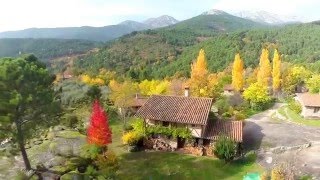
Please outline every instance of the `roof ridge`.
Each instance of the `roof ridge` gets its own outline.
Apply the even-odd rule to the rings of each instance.
[[[170,95],[158,95],[154,94],[149,97],[155,96],[170,97],[185,98],[201,99],[213,100],[213,98],[207,97],[201,97],[187,96],[189,97],[185,96],[181,95],[182,96]]]

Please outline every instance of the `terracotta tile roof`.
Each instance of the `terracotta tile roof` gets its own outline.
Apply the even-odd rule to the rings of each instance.
[[[207,139],[217,140],[220,134],[221,135],[225,135],[231,138],[235,141],[238,142],[242,142],[243,140],[243,122],[241,121],[226,121],[220,120],[212,121],[214,120],[209,120],[206,129],[205,128],[204,138]]]
[[[190,97],[178,96],[174,96],[152,95],[147,101],[141,108],[137,111],[136,116],[146,119],[150,119],[164,121],[181,123],[192,124],[206,125],[208,118],[209,113],[211,108],[213,99],[211,98]]]
[[[300,102],[301,102],[303,106],[318,107],[320,107],[320,94],[303,93],[297,93],[297,97]]]

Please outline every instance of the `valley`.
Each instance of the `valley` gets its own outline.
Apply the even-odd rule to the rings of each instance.
[[[157,10],[146,5],[138,8],[133,6],[114,9],[120,12],[100,12],[99,8],[113,7],[113,3],[99,2],[86,2],[89,14],[82,13],[78,20],[85,20],[98,14],[100,19],[106,18],[106,26],[74,26],[66,27],[52,26],[0,32],[0,178],[65,180],[74,179],[180,179],[307,180],[320,178],[319,170],[320,116],[320,21],[305,21],[298,16],[280,15],[272,12],[243,10],[231,11],[212,9],[205,11],[195,10],[182,16],[171,10],[173,16],[168,15],[165,8]],[[130,15],[135,8],[142,12],[134,15]],[[92,4],[97,13],[89,10]]]

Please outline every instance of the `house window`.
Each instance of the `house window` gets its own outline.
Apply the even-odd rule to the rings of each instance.
[[[163,121],[162,125],[166,127],[170,126],[169,125],[169,122],[165,121]]]
[[[320,107],[315,107],[314,109],[314,113],[318,113],[320,109]]]
[[[195,124],[191,124],[191,127],[196,127],[196,125]]]

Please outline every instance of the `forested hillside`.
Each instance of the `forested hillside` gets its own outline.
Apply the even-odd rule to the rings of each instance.
[[[209,36],[205,37],[187,30],[183,31],[173,29],[169,30],[163,29],[155,31],[150,31],[136,34],[132,34],[125,37],[96,53],[91,54],[76,63],[76,67],[88,72],[89,71],[93,72],[102,67],[109,69],[136,79],[141,79],[146,74],[153,78],[160,78],[177,74],[188,75],[191,63],[196,57],[197,53],[201,47],[207,52],[206,56],[208,59],[208,66],[210,71],[215,71],[224,69],[233,59],[235,53],[239,51],[247,66],[257,65],[260,52],[263,46],[274,47],[278,47],[285,61],[306,62],[314,62],[320,59],[320,54],[319,50],[320,44],[319,40],[320,36],[320,26],[313,24],[301,24],[299,25],[291,25],[280,27],[273,27],[239,31],[231,33],[224,33],[211,37]]]
[[[184,30],[189,30],[197,34],[207,36],[216,34],[220,32],[228,32],[258,27],[265,27],[266,25],[255,22],[250,20],[237,17],[229,14],[222,11],[219,11],[215,13],[217,14],[206,14],[206,13],[181,22],[173,26],[168,28],[169,29]]]
[[[97,53],[93,53],[76,62],[76,68],[85,71],[97,72],[98,69],[102,67],[114,70],[122,74],[126,74],[135,79],[139,79],[148,78],[145,76],[153,77],[155,72],[156,71],[151,68],[155,66],[162,67],[166,66],[178,58],[185,48],[206,40],[220,33],[227,33],[262,26],[261,24],[248,20],[236,17],[222,11],[216,14],[203,14],[198,16],[178,23],[172,26],[167,27],[154,30],[148,30],[140,32],[134,32],[128,35],[123,36],[106,47],[102,49]]]
[[[260,62],[258,61],[260,53],[262,47],[277,47],[282,55],[283,60],[298,63],[315,62],[320,59],[320,26],[312,24],[303,24],[299,25],[289,25],[284,27],[260,29],[258,30],[252,30],[228,34],[220,35],[191,47],[185,49],[183,53],[170,65],[157,68],[157,72],[156,77],[162,77],[161,73],[169,76],[174,74],[178,71],[186,75],[188,72],[190,67],[190,63],[194,60],[199,49],[202,48],[207,52],[206,56],[208,59],[208,68],[212,71],[222,70],[231,63],[236,52],[240,52],[245,62],[246,66],[255,66]]]
[[[28,53],[32,53],[42,60],[46,60],[62,56],[76,54],[85,52],[96,47],[98,47],[102,44],[96,42],[84,40],[75,40],[53,39],[13,39],[10,38],[6,39],[0,39],[0,57],[14,57],[19,56],[20,52],[21,54]]]

